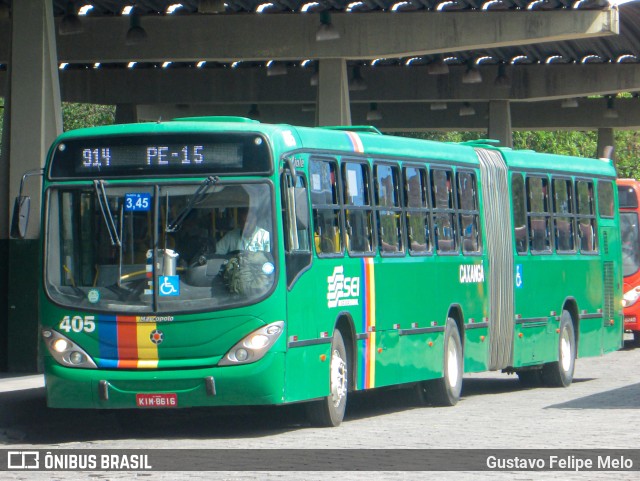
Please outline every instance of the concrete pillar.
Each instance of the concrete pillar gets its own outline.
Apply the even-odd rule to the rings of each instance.
[[[334,125],[351,125],[351,117],[349,101],[349,88],[347,67],[345,59],[326,59],[319,61],[318,102],[317,109],[317,126]]]
[[[31,211],[26,240],[8,240],[9,214],[13,198],[18,194],[21,178],[25,171],[42,168],[48,149],[55,137],[62,132],[62,119],[52,1],[48,0],[22,0],[12,2],[11,59],[9,65],[8,111],[6,115],[4,128],[9,141],[5,143],[3,169],[8,171],[9,184],[0,185],[0,207],[2,211],[0,237],[6,247],[0,269],[4,271],[0,277],[10,280],[5,290],[7,297],[5,305],[0,307],[0,323],[7,322],[7,370],[12,371],[33,371],[37,370],[38,323],[38,287],[41,274],[39,242],[40,227],[41,179],[33,176],[26,184],[24,194],[31,196]]]
[[[115,124],[133,123],[137,123],[138,119],[137,106],[133,104],[117,104],[115,112]]]
[[[615,149],[614,128],[598,128],[597,149],[597,157],[599,158],[606,157],[611,155],[615,164]],[[608,147],[613,147],[613,152],[614,153],[610,154],[604,150]]]
[[[3,123],[2,137],[0,141],[0,317],[0,371],[6,371],[8,366],[8,324],[7,320],[9,277],[8,261],[9,255],[9,210],[11,205],[9,187],[9,134],[10,88],[9,76],[6,74],[4,84],[0,85],[0,90],[4,96]]]
[[[506,147],[513,147],[513,141],[511,123],[510,102],[505,100],[493,100],[489,102],[489,113],[488,136],[491,139],[496,139],[500,141],[500,145]]]

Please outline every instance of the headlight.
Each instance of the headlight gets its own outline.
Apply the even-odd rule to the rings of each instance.
[[[624,294],[622,304],[623,302],[623,307],[629,307],[633,305],[637,302],[640,297],[640,287],[636,287],[628,291]]]
[[[42,332],[46,347],[53,358],[59,363],[68,367],[93,368],[97,368],[96,364],[86,352],[76,344],[55,330],[45,328]]]
[[[633,305],[637,302],[640,297],[640,287],[636,287],[628,291],[624,294],[622,302],[623,306],[624,307],[629,307]]]
[[[262,358],[279,338],[284,329],[284,321],[277,321],[252,332],[231,348],[219,362],[218,365],[221,366],[244,364],[255,362]]]

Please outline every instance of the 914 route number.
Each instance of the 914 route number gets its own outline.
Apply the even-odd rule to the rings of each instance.
[[[82,332],[93,332],[95,329],[95,316],[89,315],[85,316],[65,316],[62,320],[59,325],[59,329],[68,333],[72,331],[77,333]]]

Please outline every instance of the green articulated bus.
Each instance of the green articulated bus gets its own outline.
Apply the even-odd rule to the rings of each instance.
[[[623,331],[621,250],[614,168],[611,161],[568,157],[499,148],[487,140],[457,145],[383,135],[370,126],[309,128],[264,124],[243,118],[213,117],[83,129],[64,133],[53,143],[44,169],[42,231],[43,278],[39,306],[48,406],[58,408],[150,408],[305,403],[312,425],[336,426],[342,421],[350,392],[404,384],[418,398],[435,405],[454,405],[460,398],[463,374],[491,370],[517,374],[523,383],[567,387],[572,381],[575,359],[620,349]]]

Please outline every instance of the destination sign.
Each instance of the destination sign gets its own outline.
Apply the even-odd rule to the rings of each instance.
[[[258,134],[234,133],[216,133],[205,135],[190,134],[110,136],[96,137],[79,137],[60,142],[54,148],[49,174],[51,178],[96,177],[116,177],[146,174],[153,175],[203,174],[264,173],[271,173],[271,156],[266,140]]]
[[[124,166],[164,167],[177,166],[187,169],[191,166],[216,166],[232,168],[241,168],[243,164],[243,145],[238,143],[230,144],[183,144],[131,145],[121,145],[94,147],[90,145],[81,149],[82,160],[77,165],[79,171],[85,170],[101,171]],[[64,144],[60,144],[59,148],[64,148]]]

